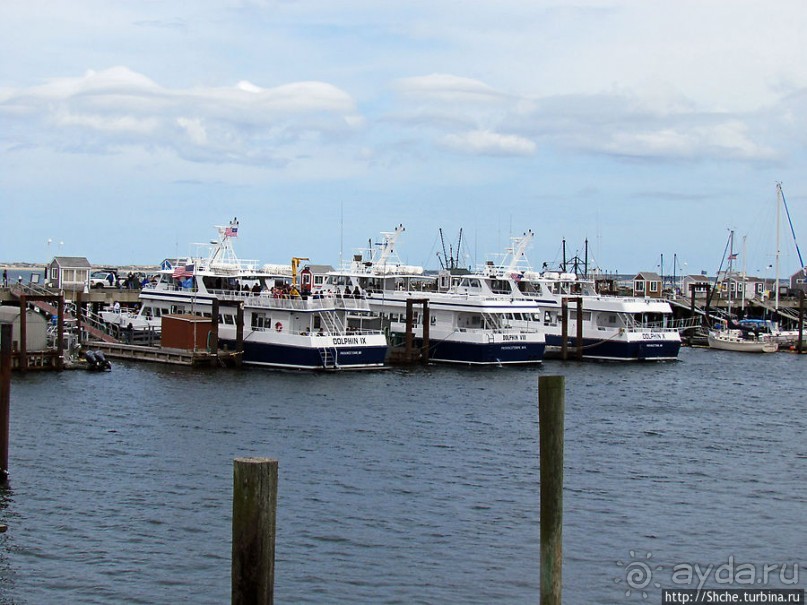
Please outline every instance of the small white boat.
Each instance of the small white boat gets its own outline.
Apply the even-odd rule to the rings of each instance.
[[[779,346],[778,343],[763,336],[757,336],[746,331],[735,329],[711,330],[707,337],[710,348],[722,350],[743,352],[760,353],[772,353],[777,351]]]

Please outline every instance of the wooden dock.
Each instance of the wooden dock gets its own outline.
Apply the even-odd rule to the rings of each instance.
[[[196,351],[161,347],[133,345],[95,341],[86,344],[85,348],[92,350],[100,350],[108,359],[117,359],[199,367],[228,367],[241,365],[241,353],[236,351],[221,351],[215,353],[197,350]]]

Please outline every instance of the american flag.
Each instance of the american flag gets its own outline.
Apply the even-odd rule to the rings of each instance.
[[[728,260],[736,260],[738,256],[738,253],[734,253],[729,255]]]
[[[238,228],[237,226],[235,227],[231,226],[225,228],[225,236],[230,237],[237,237]]]
[[[171,276],[174,278],[192,277],[194,272],[194,264],[188,264],[187,265],[175,267]]]

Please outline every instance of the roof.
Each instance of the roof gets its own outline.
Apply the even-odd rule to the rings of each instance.
[[[86,257],[73,257],[55,256],[52,262],[57,263],[60,267],[81,268],[91,268],[91,264]]]
[[[657,273],[653,272],[641,272],[635,277],[641,278],[647,281],[661,281],[661,277]]]

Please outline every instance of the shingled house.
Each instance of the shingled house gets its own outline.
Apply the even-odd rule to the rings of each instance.
[[[88,283],[91,270],[91,263],[84,257],[54,257],[52,261],[46,266],[46,276],[45,285],[56,288],[68,290],[84,290]]]

